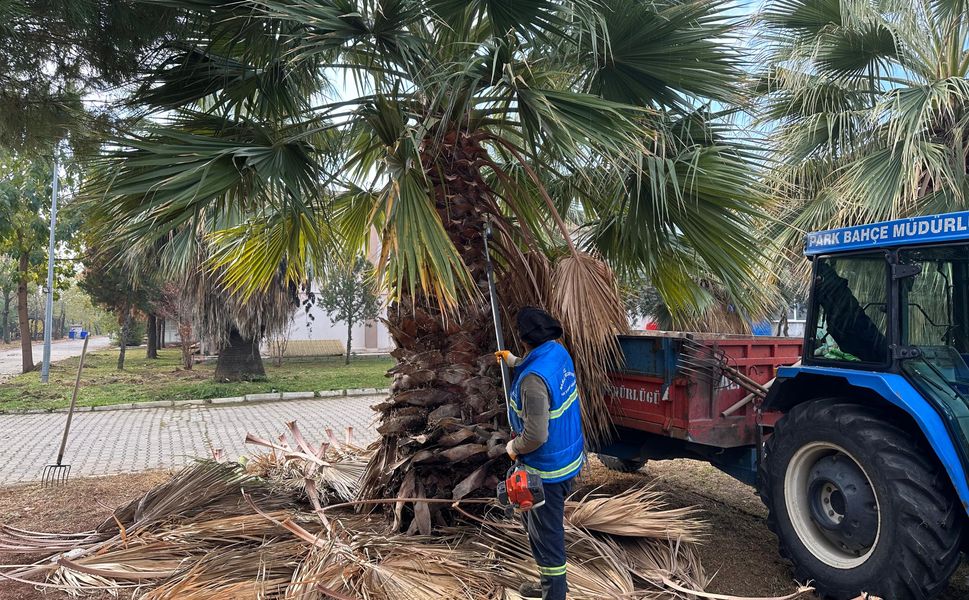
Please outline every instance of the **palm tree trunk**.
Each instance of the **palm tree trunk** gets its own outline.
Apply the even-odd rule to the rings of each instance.
[[[31,372],[34,368],[32,356],[32,340],[28,310],[28,280],[29,258],[27,252],[22,252],[19,258],[17,296],[18,294],[18,315],[20,327],[22,356],[22,373]]]
[[[147,317],[147,348],[146,359],[158,359],[158,324],[156,315],[149,313]]]
[[[215,380],[220,382],[235,381],[249,381],[265,379],[266,375],[260,353],[258,339],[245,339],[236,328],[232,327],[228,340],[227,346],[220,351],[215,371]]]
[[[400,302],[388,310],[387,325],[398,348],[391,354],[399,361],[388,373],[393,379],[390,398],[378,406],[382,443],[375,458],[370,464],[361,494],[365,497],[459,498],[481,489],[493,490],[508,465],[504,448],[508,438],[505,413],[494,355],[495,343],[487,299],[466,303],[444,320],[435,299],[403,293]],[[435,166],[426,172],[435,184],[436,208],[449,235],[482,291],[488,288],[481,234],[490,191],[473,164],[481,151],[472,139],[447,136]],[[439,504],[416,503],[407,513],[397,513],[397,525],[406,526],[410,533],[430,533],[432,519],[443,520]]]

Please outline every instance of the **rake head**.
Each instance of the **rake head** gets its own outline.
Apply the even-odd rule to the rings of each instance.
[[[44,467],[42,478],[42,485],[46,487],[51,486],[57,486],[66,484],[69,478],[71,466],[66,464],[50,464]]]

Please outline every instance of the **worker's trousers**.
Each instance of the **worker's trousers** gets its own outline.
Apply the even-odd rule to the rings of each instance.
[[[566,561],[564,523],[564,504],[566,496],[571,492],[573,480],[544,484],[545,504],[524,513],[524,519],[533,556],[538,564],[541,581],[543,600],[565,600],[568,589],[566,581]]]

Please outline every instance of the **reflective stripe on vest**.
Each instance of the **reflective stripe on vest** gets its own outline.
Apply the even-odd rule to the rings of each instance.
[[[555,419],[561,417],[565,412],[574,402],[578,400],[578,390],[575,389],[563,405],[557,409],[550,411],[549,416],[550,419]],[[521,418],[523,415],[524,410],[519,408],[515,402],[511,402],[511,406],[513,411]]]
[[[566,476],[578,471],[583,465],[585,459],[584,452],[574,461],[570,464],[560,469],[553,471],[546,471],[540,470],[525,464],[525,469],[539,475],[544,479],[548,479],[565,478]]]

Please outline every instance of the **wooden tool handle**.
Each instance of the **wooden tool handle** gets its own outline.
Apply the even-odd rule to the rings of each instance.
[[[89,342],[90,336],[85,337],[76,376],[71,402],[69,406],[67,421],[61,443],[57,458],[57,465],[61,465],[66,446],[67,441],[78,394],[82,371]]]

